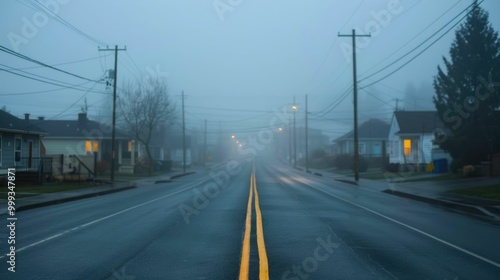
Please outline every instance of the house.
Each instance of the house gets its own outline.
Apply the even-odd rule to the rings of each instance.
[[[16,168],[16,171],[23,171],[37,170],[40,165],[40,149],[41,145],[40,139],[44,134],[43,130],[36,126],[32,125],[29,121],[18,118],[0,109],[0,174],[6,174],[8,168]],[[28,118],[30,114],[25,114],[26,118]]]
[[[436,111],[396,111],[393,115],[390,128],[389,136],[389,162],[399,164],[429,164],[433,159],[446,158],[450,162],[451,157],[434,143],[436,133],[440,131],[446,131],[444,124],[441,121]]]
[[[178,166],[183,166],[184,155],[183,150],[183,139],[182,135],[172,135],[168,137],[167,146],[170,155],[170,159],[173,165]],[[185,152],[186,167],[190,167],[192,163],[191,146],[191,137],[188,135],[186,135],[185,139],[185,143],[186,154]]]
[[[387,145],[387,139],[390,127],[386,122],[378,119],[371,119],[358,126],[358,154],[367,158],[383,158]],[[354,132],[352,129],[351,131],[333,141],[337,144],[336,150],[342,154],[354,154]]]
[[[46,134],[42,141],[41,153],[48,156],[60,157],[60,164],[57,169],[62,173],[73,172],[95,174],[95,171],[105,171],[109,169],[111,165],[112,152],[112,129],[107,125],[94,121],[88,119],[86,113],[79,113],[77,118],[70,120],[45,120],[42,116],[37,119],[30,120],[31,124],[40,127]],[[115,130],[115,136],[116,166],[119,172],[132,173],[135,162],[136,152],[135,144],[129,136],[120,130]]]

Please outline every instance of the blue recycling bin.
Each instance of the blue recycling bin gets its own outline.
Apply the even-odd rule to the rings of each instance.
[[[432,173],[447,173],[448,171],[448,166],[446,157],[441,159],[434,159],[433,161],[434,167],[434,171],[433,169]]]

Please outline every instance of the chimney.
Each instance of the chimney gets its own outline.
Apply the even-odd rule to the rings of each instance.
[[[87,114],[85,113],[79,113],[78,116],[78,124],[80,127],[84,127],[86,125],[87,119]]]
[[[24,116],[25,116],[25,120],[29,120],[30,118],[30,114],[29,113],[25,113]]]
[[[39,115],[38,120],[42,121],[46,118],[44,116],[40,116]]]

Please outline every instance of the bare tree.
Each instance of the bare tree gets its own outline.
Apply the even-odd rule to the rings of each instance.
[[[144,145],[147,153],[149,164],[149,172],[151,175],[153,159],[150,148],[151,141],[154,136],[153,132],[161,125],[168,125],[172,122],[175,113],[175,109],[169,97],[167,82],[165,78],[157,77],[151,77],[140,81],[130,82],[123,87],[119,101],[120,116],[126,129],[131,132],[135,139]]]

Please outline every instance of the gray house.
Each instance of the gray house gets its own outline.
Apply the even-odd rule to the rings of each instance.
[[[379,119],[371,119],[358,126],[358,151],[359,155],[369,158],[383,158],[384,146],[387,147],[387,141],[389,133],[390,125]],[[333,141],[337,144],[336,150],[341,154],[354,154],[354,133],[352,129],[351,131]]]
[[[44,133],[42,129],[33,125],[27,120],[20,119],[0,109],[0,175],[6,174],[8,168],[16,168],[16,171],[23,171],[35,170],[38,166],[40,158],[41,141],[40,140]],[[26,114],[27,118],[30,115]]]

